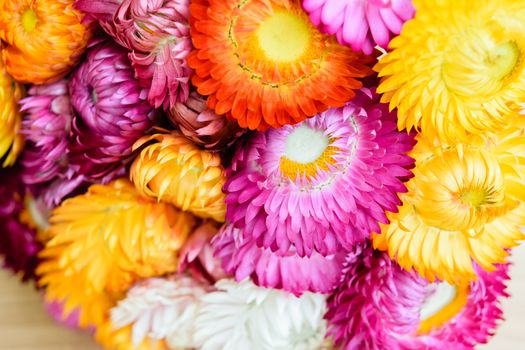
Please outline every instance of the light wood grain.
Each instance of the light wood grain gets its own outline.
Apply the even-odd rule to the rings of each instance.
[[[42,305],[40,296],[31,285],[21,285],[17,279],[2,270],[0,274],[0,350],[99,350],[99,348],[87,334],[70,330],[56,324],[49,318]],[[500,327],[497,334],[489,344],[478,347],[482,350],[525,350],[525,245],[515,249],[512,259],[514,263],[511,269],[512,280],[509,287],[512,297],[504,302],[504,308],[507,320]]]

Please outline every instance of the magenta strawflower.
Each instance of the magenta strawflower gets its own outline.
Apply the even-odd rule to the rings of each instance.
[[[461,350],[474,349],[477,344],[485,343],[492,334],[502,316],[500,305],[501,298],[508,296],[505,290],[505,281],[509,279],[507,273],[508,265],[500,265],[496,271],[490,274],[478,268],[478,280],[460,285],[450,285],[444,282],[430,283],[413,272],[407,272],[389,258],[387,253],[372,250],[369,246],[358,246],[347,256],[346,278],[328,301],[328,311],[325,317],[328,322],[328,336],[332,337],[336,345],[345,350],[380,349],[408,350],[413,349],[448,349]]]
[[[62,80],[53,84],[34,86],[29,90],[29,96],[19,101],[21,109],[25,113],[21,131],[26,136],[26,145],[20,157],[21,173],[22,181],[29,185],[39,184],[38,189],[38,195],[49,208],[57,205],[67,196],[85,184],[85,177],[69,168],[69,145],[71,133],[71,124],[74,114],[69,96],[69,88],[67,80]]]
[[[62,80],[53,84],[34,86],[29,90],[29,96],[20,101],[21,109],[25,114],[23,119],[21,132],[26,138],[26,145],[20,158],[21,170],[21,175],[23,182],[29,185],[39,184],[38,189],[38,194],[49,208],[57,205],[67,196],[85,184],[85,179],[83,175],[76,172],[69,167],[69,143],[71,139],[71,124],[74,113],[69,99],[69,86],[67,80]]]
[[[38,187],[38,195],[48,207],[52,208],[58,206],[66,197],[70,197],[85,191],[91,182],[89,182],[85,176],[76,172],[72,168],[67,168],[60,176],[51,181],[50,181],[43,185]]]
[[[76,172],[85,176],[89,179],[102,179],[107,180],[120,172],[131,154],[132,145],[152,127],[156,119],[156,113],[141,94],[141,88],[134,76],[134,72],[130,65],[125,49],[108,41],[96,44],[90,48],[86,58],[74,74],[70,83],[71,102],[77,114],[73,120],[73,139],[70,149],[70,160],[71,166]]]
[[[238,283],[250,276],[256,285],[286,290],[298,296],[305,292],[330,293],[341,280],[343,263],[345,259],[345,253],[341,252],[331,256],[324,257],[315,252],[309,257],[300,257],[292,251],[286,254],[281,255],[266,248],[258,248],[253,240],[243,238],[242,232],[231,225],[224,225],[219,235],[214,238],[212,244],[215,250],[216,257],[221,259],[224,270],[228,273],[233,274]]]
[[[25,113],[21,131],[26,136],[26,146],[20,160],[22,167],[22,177],[24,182],[30,184],[43,183],[52,180],[63,172],[67,165],[67,148],[72,116],[73,115],[69,99],[67,81],[62,80],[53,84],[32,87],[29,91],[29,96],[20,101],[21,111]]]
[[[348,44],[356,51],[362,51],[367,54],[371,54],[376,44],[386,49],[392,36],[400,33],[404,22],[414,17],[415,10],[411,0],[302,0],[303,8],[309,13],[311,21],[324,32],[336,35],[338,40],[341,44]]]
[[[342,108],[332,109],[297,125],[289,125],[262,133],[255,133],[237,152],[228,171],[228,180],[224,188],[226,194],[227,218],[235,227],[243,229],[245,237],[256,241],[258,246],[280,251],[282,255],[294,248],[299,256],[311,256],[315,251],[324,256],[331,255],[369,237],[371,232],[379,232],[379,222],[388,223],[385,211],[396,212],[400,201],[396,193],[406,191],[403,182],[413,174],[407,169],[413,165],[413,159],[405,155],[414,145],[413,136],[396,130],[395,113],[388,113],[388,106],[378,103],[378,96],[370,90],[364,88],[353,101]]]
[[[74,0],[74,7],[79,10],[85,13],[84,21],[98,21],[103,25],[108,25],[111,21],[122,0]]]
[[[24,199],[26,191],[25,185],[20,181],[20,175],[17,170],[11,168],[0,172],[0,253],[5,267],[20,275],[23,280],[28,280],[35,277],[35,271],[38,261],[37,255],[41,248],[41,246],[36,237],[36,231],[20,221],[20,217],[24,208]]]

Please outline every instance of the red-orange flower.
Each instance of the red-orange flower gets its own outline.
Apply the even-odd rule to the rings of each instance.
[[[370,75],[370,68],[365,65],[373,59],[354,52],[349,48],[339,45],[334,38],[321,34],[311,23],[301,7],[299,0],[192,0],[190,5],[192,38],[195,49],[188,58],[189,65],[197,71],[192,80],[201,95],[209,95],[208,104],[218,114],[226,114],[231,118],[236,119],[241,127],[260,130],[299,122],[331,107],[340,107],[354,97],[354,90],[361,87],[361,83],[356,79]]]

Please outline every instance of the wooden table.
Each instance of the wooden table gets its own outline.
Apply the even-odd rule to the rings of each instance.
[[[54,324],[44,311],[39,295],[30,285],[22,285],[13,277],[3,271],[0,274],[0,350],[94,350],[99,348],[88,335],[70,330]],[[525,350],[525,245],[516,249],[512,259],[515,263],[510,272],[513,278],[509,289],[513,297],[505,301],[504,306],[506,313],[507,321],[500,327],[496,336],[489,344],[478,348],[484,350]]]

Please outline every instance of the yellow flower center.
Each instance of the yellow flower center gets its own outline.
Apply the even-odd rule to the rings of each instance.
[[[293,1],[293,6],[282,6],[273,3],[280,1],[272,0],[272,6],[268,8],[261,8],[260,3],[254,0],[245,0],[240,2],[230,22],[229,38],[239,65],[248,75],[250,79],[260,81],[262,85],[278,88],[284,85],[294,85],[308,78],[320,69],[324,61],[328,48],[326,44],[327,40],[310,21],[306,13],[302,10],[298,1]]]
[[[467,303],[470,290],[469,285],[467,284],[460,286],[451,285],[445,282],[430,285],[428,286],[433,289],[431,294],[425,301],[422,308],[420,316],[421,320],[418,332],[420,334],[427,334],[433,329],[441,327],[460,312]]]
[[[328,170],[331,165],[335,164],[334,154],[338,151],[337,147],[331,146],[332,140],[321,131],[311,129],[305,125],[301,125],[288,135],[285,147],[285,153],[280,160],[280,170],[282,174],[292,180],[296,180],[297,176],[313,177],[317,174],[319,170]]]
[[[442,73],[445,82],[449,90],[460,96],[470,97],[474,96],[485,97],[490,97],[504,89],[519,70],[522,42],[517,39],[513,39],[518,37],[511,33],[503,31],[499,25],[493,23],[486,29],[476,29],[470,28],[456,37],[452,38],[445,56]]]
[[[91,98],[93,103],[96,104],[98,103],[98,95],[95,89],[91,87],[90,86],[90,90]]]
[[[487,203],[487,192],[483,190],[468,190],[470,191],[465,191],[459,195],[459,199],[463,204],[471,206],[475,208],[478,208],[483,205]]]
[[[311,26],[305,20],[305,18],[294,13],[288,12],[277,12],[262,23],[256,32],[259,44],[266,55],[269,59],[279,62],[288,62],[293,61],[301,57],[308,49],[312,39]]]
[[[494,47],[493,51],[489,52],[485,60],[489,72],[494,79],[503,79],[511,74],[518,62],[520,54],[518,47],[514,42],[505,42],[507,43],[500,44]]]
[[[505,194],[504,180],[499,162],[490,152],[474,149],[465,149],[461,151],[454,149],[449,149],[428,159],[416,163],[415,176],[409,185],[413,194],[410,199],[410,203],[414,206],[421,219],[428,225],[448,231],[461,231],[466,232],[480,227],[511,210],[515,205]]]
[[[35,29],[38,22],[37,14],[36,13],[33,9],[29,8],[22,14],[21,19],[22,25],[24,29],[27,33],[32,33]]]

